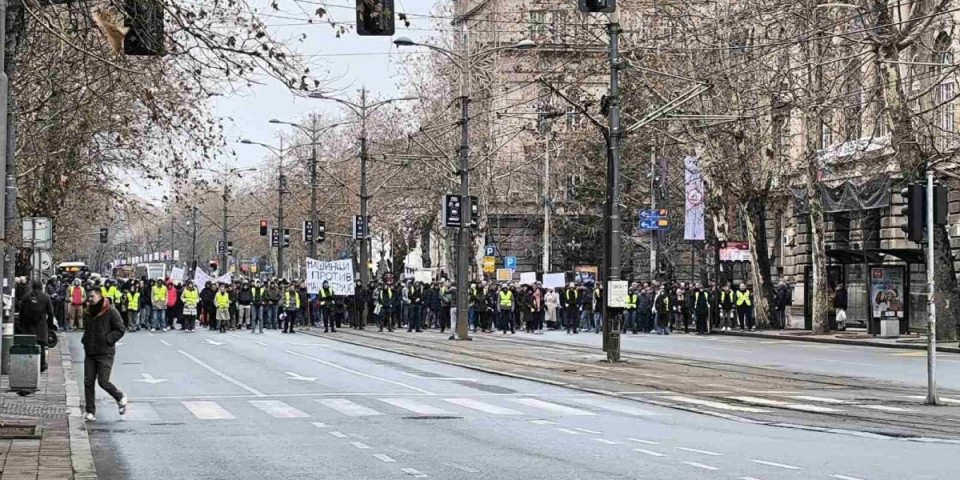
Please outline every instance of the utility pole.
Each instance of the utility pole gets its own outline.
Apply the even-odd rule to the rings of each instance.
[[[228,184],[225,179],[224,183],[222,201],[223,201],[222,216],[222,251],[220,252],[221,270],[220,274],[223,275],[228,271],[227,262],[228,229],[229,231],[228,220],[228,211],[229,189]]]
[[[189,268],[192,270],[196,268],[198,264],[196,251],[197,245],[197,207],[193,205],[192,210],[192,218],[191,216],[192,231],[190,264]]]
[[[928,304],[928,348],[927,355],[928,393],[925,401],[926,405],[939,405],[936,381],[936,320],[935,287],[935,261],[934,248],[936,231],[935,230],[934,207],[934,170],[928,166],[927,175],[926,203],[925,207],[927,236],[927,286],[928,292],[927,296]]]
[[[545,274],[551,271],[550,266],[551,240],[550,231],[550,159],[549,141],[551,133],[549,130],[545,135],[545,155],[544,168],[543,207],[544,223],[542,241],[543,245],[542,266],[542,271]]]
[[[469,340],[468,329],[468,287],[470,246],[471,238],[472,204],[469,194],[469,108],[471,87],[470,82],[471,74],[468,42],[469,38],[465,20],[460,18],[461,43],[460,48],[461,71],[460,92],[461,114],[460,176],[461,220],[458,238],[457,261],[457,307],[456,340]]]
[[[283,278],[283,250],[286,237],[284,233],[283,214],[284,175],[283,174],[283,141],[281,137],[278,159],[278,217],[279,241],[277,251],[277,278]]]
[[[363,230],[360,234],[359,259],[360,277],[361,283],[364,289],[369,283],[369,273],[368,262],[369,264],[368,250],[369,240],[368,235],[370,230],[368,223],[368,201],[369,197],[367,189],[367,131],[366,127],[367,113],[366,91],[365,87],[361,89],[360,110],[361,130],[360,139],[360,214],[363,226]]]
[[[607,163],[607,182],[605,208],[606,226],[605,230],[604,273],[602,280],[608,284],[603,290],[603,325],[604,345],[608,361],[617,362],[620,358],[619,317],[622,313],[621,309],[616,309],[609,307],[610,288],[611,282],[620,281],[620,215],[619,211],[620,191],[619,177],[620,169],[620,139],[622,134],[620,125],[618,73],[622,65],[619,57],[618,42],[621,30],[617,11],[610,14],[610,22],[607,27],[609,38],[610,83],[608,100]]]
[[[317,259],[317,254],[318,216],[317,195],[318,191],[317,168],[318,157],[317,148],[318,137],[316,116],[314,114],[311,118],[311,164],[310,168],[311,180],[311,220],[313,227],[313,237],[310,242],[309,247],[310,258]]]

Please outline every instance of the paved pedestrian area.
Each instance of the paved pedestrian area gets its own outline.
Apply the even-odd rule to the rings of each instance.
[[[0,423],[4,426],[22,426],[17,431],[22,437],[30,427],[37,426],[38,438],[0,438],[0,480],[57,480],[74,478],[71,457],[70,427],[68,417],[66,376],[60,349],[65,347],[62,342],[57,348],[48,351],[49,370],[41,376],[39,390],[31,396],[22,397],[8,390],[8,377],[3,376],[0,410]]]
[[[904,335],[897,338],[882,338],[868,334],[864,331],[831,332],[826,334],[815,334],[808,330],[774,330],[734,331],[719,331],[714,333],[721,335],[771,339],[790,341],[799,341],[837,344],[920,350],[927,350],[927,335],[915,334]],[[957,342],[940,342],[937,346],[938,352],[960,353]]]

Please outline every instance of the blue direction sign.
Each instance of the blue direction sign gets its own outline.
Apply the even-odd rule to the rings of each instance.
[[[514,256],[508,256],[504,258],[504,268],[512,270],[516,270],[517,266],[517,258]]]
[[[639,229],[651,231],[664,230],[670,227],[669,218],[667,209],[646,209],[639,211]]]

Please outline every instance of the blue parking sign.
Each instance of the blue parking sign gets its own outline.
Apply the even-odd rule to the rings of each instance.
[[[504,268],[514,270],[516,270],[517,266],[517,258],[514,256],[508,256],[504,258]]]

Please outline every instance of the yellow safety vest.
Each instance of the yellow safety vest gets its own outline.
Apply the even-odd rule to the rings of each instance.
[[[638,300],[638,295],[636,294],[628,294],[626,305],[626,309],[631,310],[636,309]]]
[[[751,306],[750,291],[737,291],[736,293],[737,295],[736,304],[739,308],[739,306]]]
[[[215,306],[219,309],[224,308],[228,308],[230,300],[228,292],[218,292],[215,297]]]
[[[722,302],[720,303],[725,302],[729,295],[729,298],[732,302],[734,299],[734,292],[732,291],[728,292],[726,291],[722,291],[720,301]]]
[[[152,290],[152,296],[154,302],[161,302],[166,304],[167,298],[167,294],[168,292],[166,286],[161,285],[159,287],[155,285]]]
[[[566,294],[566,299],[568,300],[572,299],[570,297],[571,291],[573,294],[573,299],[577,299],[579,294],[580,293],[576,290],[568,290],[564,293]]]
[[[184,289],[181,297],[183,301],[185,308],[195,309],[199,302],[199,293],[195,288],[194,290]]]
[[[512,308],[513,303],[512,292],[508,290],[499,292],[500,304],[501,308],[508,308],[506,309]]]
[[[290,294],[293,292],[287,291],[285,294],[285,305],[284,305],[286,309],[292,310],[293,305],[290,301]],[[298,293],[294,293],[295,301],[296,299],[295,305],[296,309],[300,309],[300,297]]]
[[[139,303],[140,295],[139,291],[134,293],[127,293],[127,300],[128,310],[133,311],[139,310]]]

